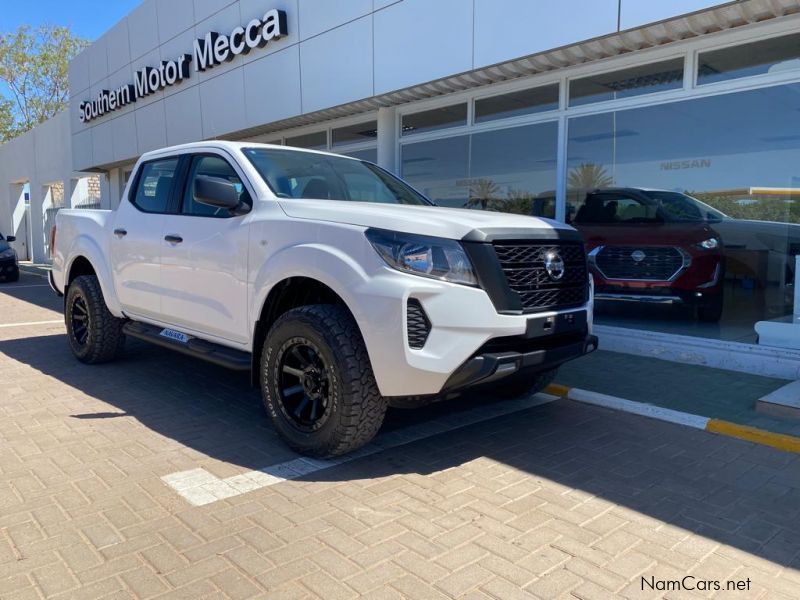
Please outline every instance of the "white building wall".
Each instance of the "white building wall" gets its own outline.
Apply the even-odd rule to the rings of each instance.
[[[538,52],[717,4],[704,0],[444,0],[147,0],[71,63],[70,72],[73,166],[77,170],[134,160],[139,154],[166,145],[229,135],[240,131]],[[276,7],[287,12],[289,34],[285,38],[200,74],[192,69],[190,79],[87,124],[79,123],[78,103],[94,98],[102,90],[133,82],[135,71],[192,52],[194,40],[213,30],[225,34]]]
[[[43,222],[48,186],[55,183],[61,183],[65,190],[70,190],[70,181],[77,175],[72,171],[70,116],[69,111],[64,111],[53,118],[0,147],[0,223],[0,232],[12,235],[23,234],[13,245],[19,249],[24,241],[24,233],[13,229],[15,224],[21,229],[13,217],[14,213],[20,214],[21,191],[23,184],[28,183],[30,188],[30,247],[27,252],[35,262],[45,262],[45,254]]]

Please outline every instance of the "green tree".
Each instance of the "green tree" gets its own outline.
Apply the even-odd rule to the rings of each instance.
[[[69,27],[44,25],[34,28],[23,24],[14,32],[0,35],[0,93],[3,97],[0,101],[0,141],[5,141],[27,131],[66,108],[69,94],[68,75],[68,65],[70,60],[88,45],[88,41],[74,35]]]
[[[469,190],[469,198],[465,206],[467,208],[477,208],[483,210],[496,210],[501,201],[498,195],[499,189],[497,185],[493,180],[486,178],[479,178],[472,181]]]
[[[613,178],[609,175],[604,167],[594,163],[587,162],[581,164],[569,172],[567,183],[569,189],[593,189],[612,186],[614,182]]]

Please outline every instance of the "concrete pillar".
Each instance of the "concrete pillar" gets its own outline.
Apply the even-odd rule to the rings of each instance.
[[[34,263],[42,263],[46,262],[48,258],[45,252],[44,212],[45,208],[43,204],[47,195],[50,187],[43,185],[36,179],[30,181],[29,189],[30,199],[31,256]]]
[[[396,124],[397,114],[395,107],[383,107],[378,109],[377,122],[377,164],[387,170],[398,175],[397,155],[398,151],[397,122]]]
[[[116,206],[112,191],[113,187],[111,184],[109,171],[107,172],[98,174],[100,185],[101,194],[100,203],[102,209],[111,209],[116,207]]]
[[[8,201],[0,219],[0,231],[5,235],[11,235],[16,237],[16,241],[12,243],[18,254],[20,260],[30,260],[30,242],[29,221],[24,196],[24,183],[13,183],[8,185]]]
[[[123,169],[118,168],[112,169],[108,172],[108,186],[110,198],[109,204],[111,209],[115,209],[118,208],[124,191],[125,185]]]

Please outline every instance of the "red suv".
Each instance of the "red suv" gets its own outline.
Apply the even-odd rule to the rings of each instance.
[[[718,321],[722,315],[723,298],[724,256],[720,236],[710,225],[719,218],[714,210],[689,196],[677,192],[634,188],[596,189],[588,193],[568,220],[583,234],[595,285],[595,299],[690,305],[695,307],[697,318],[706,321]]]

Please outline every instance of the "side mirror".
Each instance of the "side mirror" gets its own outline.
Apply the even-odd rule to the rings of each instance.
[[[239,198],[239,194],[235,185],[221,178],[201,175],[196,177],[194,181],[194,201],[217,208],[226,209],[237,213],[241,208],[241,204]]]
[[[6,236],[6,241],[10,243],[16,241],[16,237],[14,236]]]

